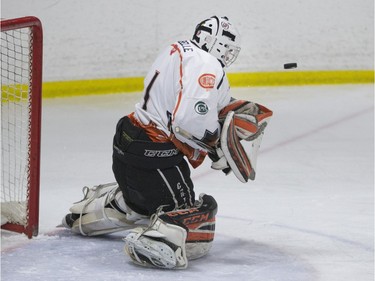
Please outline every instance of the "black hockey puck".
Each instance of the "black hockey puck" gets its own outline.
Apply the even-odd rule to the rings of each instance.
[[[290,69],[297,68],[297,63],[285,63],[284,65],[284,69]]]

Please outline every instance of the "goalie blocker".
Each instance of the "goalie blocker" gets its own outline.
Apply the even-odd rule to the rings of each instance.
[[[227,174],[232,171],[241,182],[246,183],[249,179],[254,180],[256,173],[256,165],[259,148],[263,137],[264,131],[272,115],[272,111],[265,107],[248,101],[232,99],[231,103],[221,111],[219,116],[220,120],[223,124],[219,143],[216,148],[214,153],[208,154],[213,161],[211,168],[221,170]],[[243,140],[248,141],[250,149],[247,153],[241,142]]]

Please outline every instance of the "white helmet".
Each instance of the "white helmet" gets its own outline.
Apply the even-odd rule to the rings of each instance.
[[[217,58],[221,63],[223,67],[229,67],[236,59],[240,51],[240,38],[239,34],[237,30],[229,21],[227,17],[220,17],[214,16],[210,18],[205,20],[198,24],[195,30],[192,40],[197,46],[211,54]]]

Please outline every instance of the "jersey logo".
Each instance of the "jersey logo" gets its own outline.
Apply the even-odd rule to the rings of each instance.
[[[151,150],[145,149],[144,156],[149,157],[160,157],[158,158],[167,157],[171,157],[175,155],[178,155],[179,151],[178,149],[160,150]]]
[[[199,85],[204,88],[206,89],[210,89],[214,88],[215,82],[215,75],[206,73],[204,74],[202,74],[198,79]]]
[[[194,108],[197,113],[201,115],[205,115],[208,111],[209,110],[207,105],[203,102],[202,101],[198,101],[195,105]]]
[[[226,30],[230,29],[229,28],[229,24],[225,22],[222,22],[221,24],[223,29]]]

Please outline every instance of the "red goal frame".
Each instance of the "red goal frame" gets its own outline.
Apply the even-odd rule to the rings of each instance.
[[[16,232],[24,233],[30,238],[38,235],[39,227],[39,204],[40,182],[40,157],[41,135],[41,121],[42,87],[43,40],[43,33],[41,21],[37,18],[32,16],[1,20],[1,32],[24,28],[30,28],[32,39],[30,54],[32,56],[31,63],[30,78],[31,80],[29,94],[31,98],[29,116],[30,116],[29,147],[30,147],[28,155],[29,159],[29,172],[28,187],[29,192],[28,203],[28,220],[26,226],[9,223],[3,224],[0,228]]]

